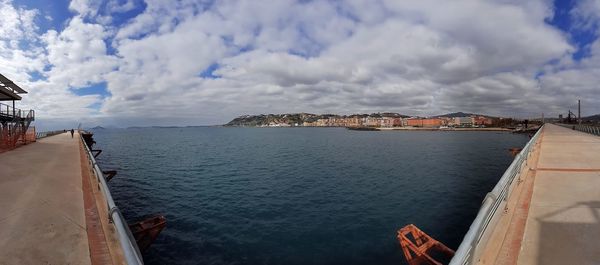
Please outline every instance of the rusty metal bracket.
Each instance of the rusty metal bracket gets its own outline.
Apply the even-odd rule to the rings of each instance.
[[[109,170],[107,171],[102,171],[103,175],[105,175],[105,178],[108,183],[117,173],[117,171],[115,170]]]
[[[91,150],[92,153],[95,159],[96,158],[102,153],[102,150],[98,149],[94,150]]]
[[[112,223],[113,223],[113,219],[112,217],[114,212],[119,212],[119,210],[117,206],[115,206],[109,209],[109,222]]]
[[[166,218],[162,215],[155,215],[133,224],[129,224],[129,227],[134,237],[139,248],[142,252],[149,248],[152,243],[153,243],[160,233],[166,226]]]
[[[414,225],[410,224],[398,230],[397,237],[405,257],[409,265],[420,265],[424,264],[433,265],[441,265],[446,262],[441,262],[433,258],[432,255],[437,258],[443,258],[450,259],[454,256],[455,251],[449,248],[440,242],[430,237]]]
[[[491,192],[488,192],[484,198],[482,202],[482,203],[489,198],[493,200],[491,201],[496,201],[498,198],[498,196]]]
[[[511,153],[511,155],[514,157],[522,151],[522,148],[511,148],[507,150]]]

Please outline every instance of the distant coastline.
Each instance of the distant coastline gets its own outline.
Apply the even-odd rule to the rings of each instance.
[[[481,114],[458,112],[426,117],[404,115],[399,113],[386,112],[384,113],[360,114],[342,115],[330,114],[293,113],[281,114],[243,115],[235,118],[222,126],[233,127],[344,127],[354,130],[380,130],[384,131],[397,130],[457,130],[480,131],[509,131],[516,128],[522,121],[509,118],[497,117]]]
[[[430,128],[408,127],[393,127],[391,128],[375,128],[375,130],[380,131],[495,131],[510,132],[514,131],[514,129],[498,127],[478,127],[480,128],[475,127],[471,128]]]

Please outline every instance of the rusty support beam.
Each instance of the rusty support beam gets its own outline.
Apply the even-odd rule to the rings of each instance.
[[[142,252],[149,248],[150,246],[155,240],[166,225],[166,218],[162,215],[155,215],[144,220],[130,225],[128,225],[137,243],[138,247]]]
[[[522,148],[512,148],[508,149],[512,156],[514,157],[521,152]]]
[[[433,258],[432,255],[436,257],[442,256],[444,258],[450,259],[454,256],[455,251],[449,248],[440,242],[430,237],[414,225],[410,224],[398,230],[397,237],[405,257],[409,265],[420,265],[424,264],[431,265],[442,265],[443,263]]]
[[[117,171],[115,170],[109,170],[107,171],[102,171],[102,172],[105,176],[106,181],[109,182],[117,173]]]
[[[98,149],[94,150],[91,150],[92,153],[95,159],[96,158],[102,153],[102,150]]]

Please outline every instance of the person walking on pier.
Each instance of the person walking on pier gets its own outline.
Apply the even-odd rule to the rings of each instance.
[[[73,139],[74,132],[74,129],[71,129],[70,132]]]

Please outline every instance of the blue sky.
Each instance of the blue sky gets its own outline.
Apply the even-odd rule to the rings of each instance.
[[[585,57],[590,55],[589,45],[593,43],[597,38],[597,28],[595,27],[582,29],[577,26],[577,18],[573,16],[572,11],[576,6],[577,1],[571,0],[554,0],[554,16],[548,20],[548,23],[553,26],[568,34],[570,41],[577,47],[577,51],[572,56],[574,60],[580,60]]]
[[[96,1],[80,0],[62,1],[1,0],[0,7],[3,17],[0,26],[0,62],[5,74],[30,90],[21,104],[36,109],[41,121],[50,124],[85,123],[120,126],[143,125],[195,125],[224,123],[238,115],[249,114],[295,112],[342,113],[390,111],[413,115],[429,115],[456,111],[477,112],[493,115],[527,117],[558,115],[573,107],[578,99],[584,99],[584,115],[600,113],[598,90],[600,63],[597,38],[600,1],[484,1],[464,0],[440,3],[434,0],[412,1],[379,0],[375,1],[266,1],[258,0],[204,1],[118,0]]]

